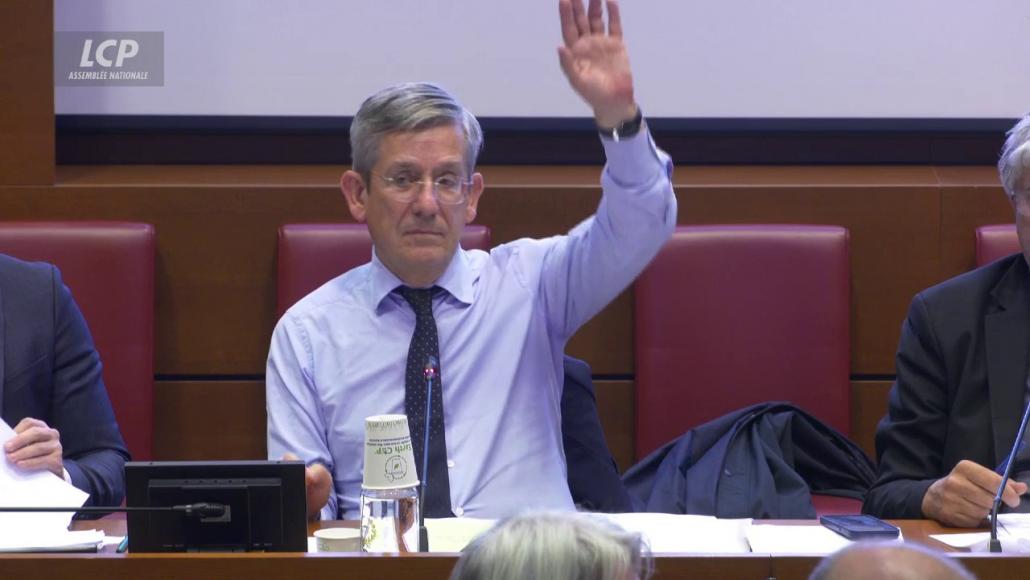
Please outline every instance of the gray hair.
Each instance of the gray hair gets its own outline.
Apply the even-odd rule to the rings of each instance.
[[[999,175],[1004,189],[1009,197],[1014,197],[1019,190],[1024,186],[1025,171],[1030,168],[1030,114],[1023,117],[1019,122],[1008,131],[1006,140],[1001,152],[998,164]]]
[[[451,575],[451,580],[521,580],[527,578],[542,580],[624,580],[631,577],[645,579],[651,576],[652,563],[645,543],[640,534],[628,532],[600,516],[571,512],[544,512],[526,514],[506,519],[467,546]]]
[[[377,162],[382,138],[393,133],[422,131],[450,124],[459,126],[464,133],[466,144],[465,160],[470,174],[474,169],[483,141],[483,134],[478,120],[443,88],[431,83],[420,82],[396,85],[381,90],[366,99],[353,119],[350,129],[350,136],[352,155],[352,168],[366,177]]]
[[[974,576],[957,561],[939,552],[924,546],[894,542],[860,541],[852,544],[823,559],[810,575],[808,580],[862,580],[866,579],[889,580],[976,580]]]

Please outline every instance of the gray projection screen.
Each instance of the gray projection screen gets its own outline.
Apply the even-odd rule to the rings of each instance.
[[[560,37],[555,0],[432,0],[56,0],[55,31],[156,31],[164,33],[164,83],[158,87],[56,87],[56,113],[63,115],[351,116],[366,95],[385,85],[408,80],[436,80],[457,94],[477,115],[487,117],[584,117],[590,114],[567,87],[557,64],[556,48]],[[804,119],[809,118],[1012,119],[1030,108],[1030,2],[1024,0],[622,0],[624,26],[634,68],[638,98],[650,117]]]

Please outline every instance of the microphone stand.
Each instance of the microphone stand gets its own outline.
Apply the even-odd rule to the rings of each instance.
[[[428,530],[425,525],[425,494],[428,483],[428,467],[431,408],[433,381],[437,376],[438,361],[436,357],[428,355],[424,368],[424,377],[426,384],[426,401],[423,445],[422,480],[420,489],[419,508],[419,552],[429,552]]]
[[[990,536],[989,551],[993,553],[998,553],[1002,552],[1001,544],[998,538],[997,524],[999,511],[1003,493],[1010,478],[1012,467],[1015,462],[1017,453],[1021,446],[1030,416],[1030,403],[1028,403],[1024,412],[1019,428],[1017,436],[1008,457],[1001,483],[994,498],[990,515]]]

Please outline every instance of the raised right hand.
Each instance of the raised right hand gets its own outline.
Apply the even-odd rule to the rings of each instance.
[[[307,505],[307,513],[309,521],[315,521],[320,519],[320,513],[323,507],[327,504],[329,496],[333,488],[332,477],[328,470],[321,463],[315,463],[305,468],[305,486]],[[287,453],[282,456],[282,460],[293,461],[301,460],[294,453]]]
[[[959,527],[977,527],[981,525],[990,512],[995,494],[1003,477],[988,468],[967,460],[959,462],[948,475],[934,482],[928,489],[922,500],[922,511],[925,516],[948,526]],[[1012,509],[1020,504],[1020,496],[1027,492],[1027,484],[1020,482],[1008,480],[1002,498],[1003,502]]]

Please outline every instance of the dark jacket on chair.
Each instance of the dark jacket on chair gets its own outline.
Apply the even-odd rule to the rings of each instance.
[[[640,511],[685,514],[712,515],[725,518],[811,519],[817,515],[811,501],[812,492],[861,499],[875,478],[873,463],[857,445],[804,411],[788,403],[772,402],[747,407],[697,427],[654,452],[625,474],[624,480]]]

